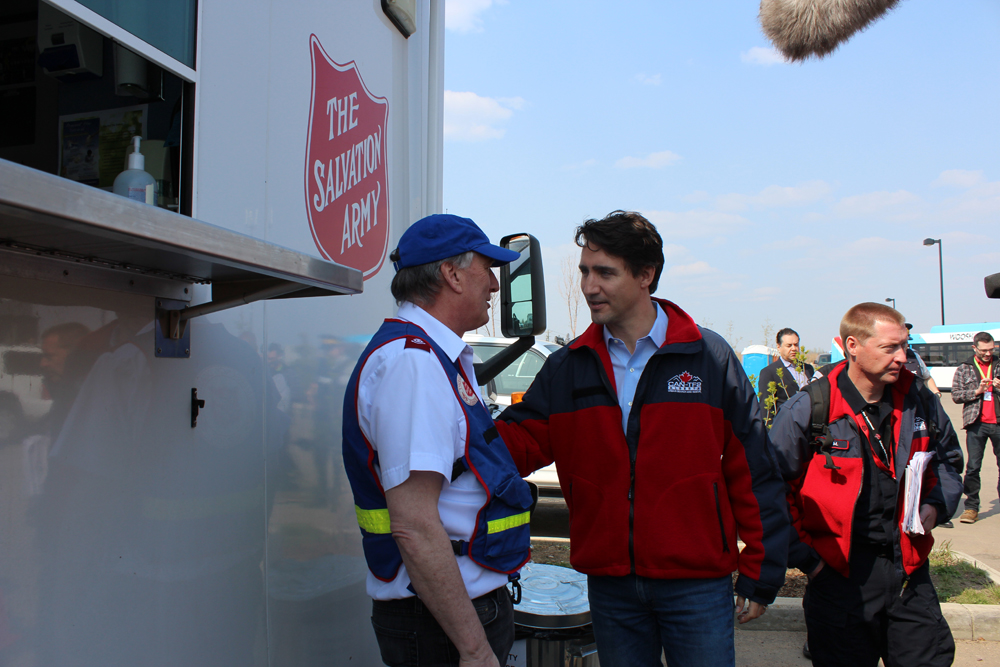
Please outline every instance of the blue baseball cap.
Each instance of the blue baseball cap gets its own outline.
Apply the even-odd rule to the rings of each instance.
[[[494,260],[493,266],[501,266],[519,258],[519,253],[491,244],[484,232],[470,219],[448,214],[434,214],[421,219],[410,226],[401,237],[397,248],[389,255],[396,271],[406,268],[438,261],[470,251],[474,251]]]

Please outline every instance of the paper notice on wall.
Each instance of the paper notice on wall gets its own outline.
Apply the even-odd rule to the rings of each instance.
[[[912,534],[925,534],[920,517],[920,502],[923,476],[927,465],[933,455],[929,452],[915,452],[905,470],[904,507],[904,513],[903,528],[905,532]]]
[[[107,189],[111,188],[117,175],[127,168],[126,160],[133,136],[147,137],[148,104],[60,116],[60,165],[59,172],[63,177]]]

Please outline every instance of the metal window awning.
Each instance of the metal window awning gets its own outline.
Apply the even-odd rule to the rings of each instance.
[[[158,310],[172,310],[162,304],[176,301],[167,336],[174,339],[189,318],[263,299],[357,294],[363,291],[362,272],[163,209],[126,199],[92,187],[0,159],[0,274],[75,284],[158,297]],[[188,308],[194,283],[211,285],[212,301]]]

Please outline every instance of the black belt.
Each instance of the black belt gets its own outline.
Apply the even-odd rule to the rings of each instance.
[[[373,600],[373,608],[385,611],[393,611],[399,613],[430,613],[426,606],[419,597],[414,596],[406,598],[389,600]],[[513,600],[514,596],[509,591],[506,586],[502,586],[472,600],[473,604],[479,601],[491,600],[502,601],[501,594]],[[514,580],[515,587],[520,594],[520,587],[518,582]]]

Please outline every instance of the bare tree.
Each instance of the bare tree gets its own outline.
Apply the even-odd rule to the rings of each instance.
[[[774,327],[769,316],[761,326],[761,328],[764,339],[763,343],[765,347],[772,347],[773,343],[773,336],[775,332]]]
[[[560,295],[566,302],[568,310],[571,339],[576,337],[578,314],[582,298],[582,293],[579,283],[579,270],[573,255],[567,255],[560,263],[560,279],[557,285]]]
[[[742,360],[742,354],[739,348],[742,341],[742,337],[737,337],[735,334],[735,328],[734,323],[731,319],[727,325],[724,333],[724,337],[732,349],[737,353],[738,357]]]

